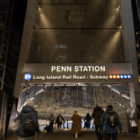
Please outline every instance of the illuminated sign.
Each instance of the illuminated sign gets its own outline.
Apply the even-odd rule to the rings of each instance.
[[[109,78],[108,77],[107,75],[79,75],[73,74],[75,75],[33,75],[32,79],[35,80],[86,80],[86,79],[90,80],[97,79],[95,80],[101,79],[105,80]]]
[[[131,65],[126,63],[120,64],[96,64],[88,63],[84,64],[80,63],[71,63],[57,64],[53,63],[55,64],[26,64],[25,69],[24,67],[24,72],[27,73],[25,77],[25,80],[37,81],[54,82],[76,82],[74,81],[82,82],[86,82],[103,81],[105,82],[109,80],[109,81],[126,80],[131,80],[132,78],[132,76]]]
[[[40,75],[34,74],[33,73],[32,78],[34,80],[44,80],[42,81],[47,80],[105,80],[110,79],[110,80],[114,79],[112,80],[119,79],[130,79],[132,78],[131,75],[103,75],[105,74],[101,75],[91,74],[88,75],[84,74],[86,75],[82,74],[81,75],[79,74],[75,74],[63,75],[65,74],[59,75],[61,74],[57,75],[46,75],[48,74],[44,75]],[[31,77],[28,73],[28,75],[26,75],[26,79],[24,80],[30,80],[31,78]]]
[[[109,75],[109,79],[131,79],[133,77],[130,75]]]
[[[26,73],[24,76],[24,79],[27,80],[31,80],[32,76],[30,73]]]
[[[88,65],[90,66],[73,66],[75,67],[69,66],[51,66],[51,72],[73,72],[71,71],[78,72],[105,72],[106,70],[105,66],[92,66]]]

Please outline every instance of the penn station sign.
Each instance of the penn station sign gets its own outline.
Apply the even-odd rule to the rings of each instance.
[[[114,65],[113,63],[112,65],[102,64],[64,64],[26,64],[24,68],[24,80],[33,81],[31,82],[37,81],[56,82],[73,82],[77,81],[82,82],[102,81],[102,80],[107,81],[109,78],[109,80],[118,79],[130,79],[132,78],[131,71],[131,67],[129,64],[121,65],[123,64],[117,65],[119,64]]]
[[[104,65],[102,66],[89,66],[91,65],[85,66],[81,66],[83,65],[77,66],[57,66],[53,65],[52,67],[51,65],[51,72],[77,72],[75,73],[80,72],[105,72],[106,71],[106,67]]]

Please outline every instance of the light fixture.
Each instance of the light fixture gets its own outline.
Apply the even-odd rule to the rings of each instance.
[[[127,79],[127,75],[124,75],[124,78]]]
[[[121,25],[117,28],[122,29],[122,25]]]
[[[41,10],[41,8],[39,4],[38,6],[38,10]]]
[[[111,75],[109,75],[109,78],[112,79],[114,77]]]
[[[113,75],[113,79],[116,79],[116,75]]]
[[[120,75],[120,78],[123,79],[125,77],[122,75]]]
[[[128,79],[131,79],[131,75],[127,75]]]
[[[120,75],[117,75],[116,78],[119,79],[120,77]]]
[[[121,11],[120,10],[120,4],[116,9],[117,12]]]

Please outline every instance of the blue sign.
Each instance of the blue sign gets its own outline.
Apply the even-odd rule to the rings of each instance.
[[[120,75],[120,78],[123,79],[125,77],[122,75]]]
[[[131,75],[126,76],[129,78],[127,79],[131,79]]]
[[[24,79],[27,80],[31,80],[32,76],[30,73],[26,73],[24,76]]]
[[[124,75],[124,78],[127,79],[127,75]]]
[[[123,79],[131,79],[133,77],[130,75],[120,75],[120,78]]]

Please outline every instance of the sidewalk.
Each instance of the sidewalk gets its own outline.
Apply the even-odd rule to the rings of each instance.
[[[65,132],[60,131],[52,133],[41,134],[39,139],[37,140],[75,140],[75,139],[71,133],[69,132]],[[78,140],[97,140],[96,136],[94,132],[83,132],[79,135]],[[125,134],[121,135],[118,135],[118,140],[140,140],[140,138],[136,137],[138,136],[132,135]],[[12,135],[6,138],[8,139],[5,140],[17,140],[17,136],[15,134],[13,135]]]

